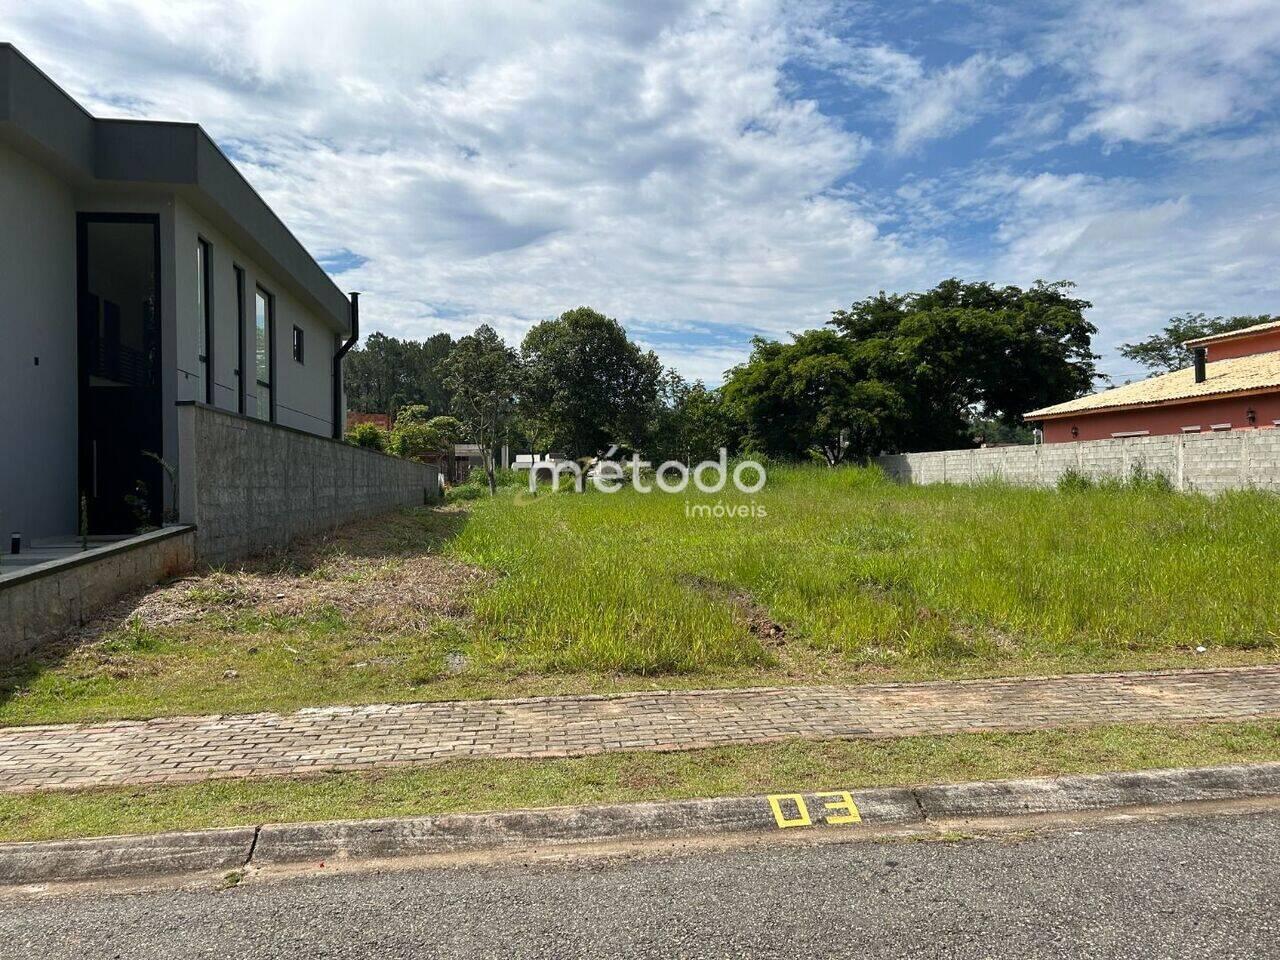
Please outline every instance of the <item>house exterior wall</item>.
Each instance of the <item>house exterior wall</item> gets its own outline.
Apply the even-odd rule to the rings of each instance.
[[[1043,421],[1044,441],[1049,444],[1114,438],[1112,434],[1147,431],[1151,436],[1181,434],[1184,427],[1197,427],[1199,432],[1210,432],[1213,425],[1230,424],[1232,429],[1273,426],[1280,418],[1280,391],[1270,393],[1226,398],[1219,398],[1127,410],[1087,412]],[[1250,423],[1246,414],[1251,408],[1255,414],[1255,423]],[[1075,437],[1070,433],[1074,426],[1078,432]]]
[[[29,539],[76,530],[77,509],[77,360],[75,207],[70,186],[4,143],[0,143],[0,223],[4,223],[5,241],[0,246],[0,289],[5,297],[0,322],[0,457],[6,465],[0,471],[0,528],[7,546],[9,532],[20,531]]]
[[[79,444],[77,274],[77,213],[139,213],[156,215],[159,224],[160,267],[162,458],[179,467],[177,401],[206,399],[206,379],[215,386],[212,401],[219,409],[238,410],[240,352],[234,262],[245,268],[246,412],[255,413],[257,390],[252,374],[254,289],[259,284],[274,296],[275,409],[277,423],[324,437],[333,434],[333,356],[341,334],[350,328],[350,301],[197,124],[95,119],[11,45],[0,41],[0,213],[7,233],[0,249],[0,344],[0,529],[19,530],[29,539],[68,534],[78,530]],[[196,303],[196,236],[210,241],[213,314],[213,369],[204,370],[197,359],[203,320]],[[293,328],[302,329],[306,348],[302,363],[293,360]]]
[[[1136,468],[1165,476],[1177,490],[1210,493],[1252,488],[1280,492],[1280,429],[1254,430],[1087,441],[1075,443],[985,448],[882,456],[875,459],[888,475],[900,482],[913,484],[966,483],[994,480],[1023,485],[1052,486],[1069,470],[1097,479],[1129,477]]]
[[[1209,362],[1280,350],[1280,329],[1263,332],[1255,335],[1225,340],[1217,343],[1211,343],[1206,346],[1207,358]]]
[[[239,410],[236,371],[239,367],[237,294],[235,265],[245,270],[244,314],[246,415],[257,415],[259,397],[255,368],[255,291],[259,286],[273,296],[275,305],[274,345],[276,364],[275,383],[276,423],[323,436],[332,436],[332,362],[338,334],[321,317],[305,308],[285,284],[180,198],[175,206],[174,253],[177,294],[176,329],[177,401],[206,402],[205,371],[198,358],[203,321],[197,298],[197,243],[201,237],[209,243],[213,318],[213,355],[214,407],[234,412]],[[293,360],[293,328],[296,324],[304,333],[304,362]]]

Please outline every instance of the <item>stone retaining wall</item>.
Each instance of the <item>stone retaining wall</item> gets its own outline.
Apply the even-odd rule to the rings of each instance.
[[[876,461],[892,478],[905,483],[970,483],[993,479],[1018,484],[1052,486],[1070,469],[1094,478],[1128,477],[1137,467],[1166,476],[1178,490],[1210,493],[1249,488],[1280,491],[1280,429],[1257,429],[1225,432],[1131,438],[892,455],[879,456]]]
[[[196,526],[196,554],[201,563],[218,564],[282,548],[299,537],[323,532],[345,523],[404,507],[436,501],[440,494],[439,472],[434,466],[397,458],[334,440],[190,402],[179,406],[179,508],[182,521]]]
[[[0,661],[13,659],[83,623],[98,610],[132,590],[165,580],[189,570],[195,559],[195,531],[189,526],[169,527],[0,576]]]

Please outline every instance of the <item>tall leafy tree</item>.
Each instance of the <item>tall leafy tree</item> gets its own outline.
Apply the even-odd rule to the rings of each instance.
[[[394,417],[402,406],[423,404],[431,415],[446,414],[451,403],[443,366],[453,346],[453,338],[447,333],[435,334],[424,341],[402,340],[376,331],[344,359],[344,382],[349,409],[365,412],[389,413]]]
[[[970,445],[975,421],[983,418],[1016,427],[1025,411],[1089,393],[1097,373],[1090,337],[1097,331],[1082,315],[1092,304],[1071,296],[1073,284],[1037,282],[1028,289],[949,279],[926,293],[873,296],[833,313],[831,322],[852,345],[863,375],[891,387],[902,398],[905,415],[892,445],[899,449],[928,450]]]
[[[655,463],[672,459],[692,464],[707,459],[714,459],[722,447],[728,449],[736,447],[735,432],[719,390],[708,389],[700,380],[691,384],[673,370],[667,369],[660,379],[658,400],[651,418],[649,436],[643,445],[644,453]]]
[[[869,375],[856,343],[830,330],[811,330],[794,336],[791,344],[754,338],[751,359],[731,371],[723,390],[725,403],[746,425],[748,446],[769,455],[789,459],[801,459],[818,452],[831,467],[851,459],[860,460],[880,452],[899,428],[905,405],[895,387]]]
[[[451,393],[453,411],[464,433],[481,450],[483,466],[491,494],[496,492],[495,450],[510,432],[516,409],[516,392],[520,375],[520,360],[515,350],[507,346],[489,325],[481,325],[474,334],[458,339],[445,365],[445,384]]]
[[[645,352],[628,338],[620,323],[588,307],[580,307],[533,326],[522,343],[523,381],[521,400],[526,422],[539,425],[545,443],[580,457],[598,455],[614,444],[637,447],[646,435],[657,395],[662,366],[654,352]]]
[[[1271,321],[1278,318],[1266,315],[1255,316],[1209,317],[1205,314],[1188,312],[1170,318],[1160,332],[1138,342],[1124,344],[1119,349],[1121,355],[1157,373],[1171,372],[1190,366],[1192,359],[1191,352],[1182,346],[1185,341],[1211,335],[1229,332],[1257,324]]]

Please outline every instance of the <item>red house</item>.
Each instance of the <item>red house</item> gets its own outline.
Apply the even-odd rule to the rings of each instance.
[[[1194,350],[1194,366],[1026,413],[1024,420],[1042,423],[1045,443],[1276,427],[1280,424],[1280,321],[1272,321],[1228,333],[1188,341],[1186,345]]]

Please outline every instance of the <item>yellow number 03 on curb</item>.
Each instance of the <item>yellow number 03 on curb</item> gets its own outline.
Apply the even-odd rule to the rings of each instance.
[[[803,795],[799,794],[768,795],[768,800],[778,827],[783,828],[813,826],[813,821]],[[831,800],[823,804],[823,811],[830,811],[820,817],[829,825],[841,825],[861,822],[861,816],[850,793],[845,791],[823,792],[812,794],[818,800]],[[790,810],[784,810],[783,803],[795,808],[795,816],[789,815]]]

